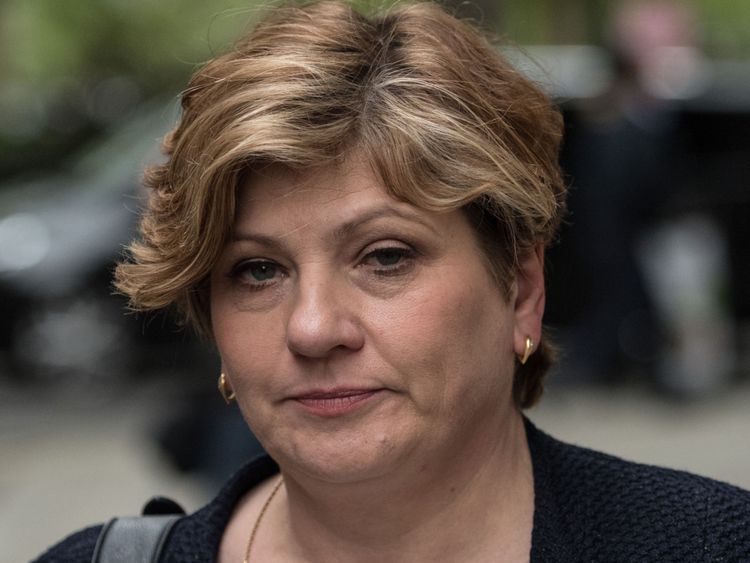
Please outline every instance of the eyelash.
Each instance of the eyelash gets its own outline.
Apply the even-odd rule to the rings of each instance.
[[[358,267],[373,266],[371,273],[379,277],[394,277],[405,273],[412,265],[417,253],[414,249],[404,246],[385,246],[368,251],[359,262]],[[289,275],[281,265],[271,259],[254,258],[238,262],[229,273],[230,278],[238,282],[251,291],[261,291],[277,283],[279,277],[275,276],[268,280],[250,280],[250,268],[254,266],[258,267],[269,266],[277,270],[277,274],[283,278]],[[378,257],[383,258],[386,253],[397,256],[398,260],[394,265],[385,265],[367,264],[371,261],[377,261]]]
[[[360,266],[364,266],[369,259],[375,259],[380,254],[381,256],[386,253],[396,254],[400,260],[396,264],[376,267],[372,270],[374,274],[385,277],[394,276],[401,274],[411,266],[416,254],[414,250],[408,247],[400,246],[386,246],[372,250],[367,253],[360,262]]]
[[[231,270],[229,274],[230,278],[241,283],[243,286],[252,291],[260,291],[276,283],[276,278],[265,281],[255,280],[257,281],[250,281],[243,279],[247,273],[249,277],[249,269],[253,266],[258,266],[269,265],[278,270],[283,278],[287,275],[279,264],[271,260],[265,259],[251,259],[244,260],[236,264]]]

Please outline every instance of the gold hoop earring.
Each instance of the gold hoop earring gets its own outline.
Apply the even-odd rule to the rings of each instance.
[[[226,380],[226,375],[222,372],[219,377],[218,382],[218,389],[222,397],[227,404],[229,404],[235,399],[236,395],[234,391],[229,389]]]
[[[525,340],[525,349],[523,355],[519,358],[520,364],[524,365],[532,354],[534,350],[534,343],[531,338],[527,336]]]

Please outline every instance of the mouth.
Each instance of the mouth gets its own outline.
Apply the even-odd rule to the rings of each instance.
[[[317,390],[292,397],[291,400],[308,412],[317,416],[328,417],[339,416],[353,411],[364,406],[372,401],[385,392],[381,387],[374,389],[349,389]]]

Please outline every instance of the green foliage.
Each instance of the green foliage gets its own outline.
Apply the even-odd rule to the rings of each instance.
[[[84,78],[106,74],[123,74],[134,77],[148,92],[178,84],[199,63],[217,49],[221,49],[246,25],[254,10],[253,5],[246,0],[158,0],[14,0],[3,8],[4,29],[0,39],[3,52],[11,54],[3,71],[4,75],[44,85],[68,78]]]
[[[717,57],[750,59],[750,2],[743,0],[694,0],[693,2],[704,37],[705,48]]]
[[[52,167],[92,136],[123,119],[143,100],[173,95],[181,89],[196,66],[227,46],[245,28],[259,9],[251,0],[6,0],[0,6],[0,70],[0,148],[0,175],[6,176],[20,172],[30,166],[34,168]]]
[[[271,3],[258,0],[0,0],[0,107],[0,176],[19,171],[43,153],[49,164],[71,152],[81,142],[126,116],[142,100],[177,94],[195,67],[225,47]],[[453,10],[497,29],[515,43],[600,43],[607,16],[615,0],[475,0],[470,3],[459,0],[442,0]],[[733,0],[692,0],[704,35],[704,46],[709,55],[737,58],[750,56],[750,2]],[[396,0],[352,0],[354,4],[373,11],[386,7]]]

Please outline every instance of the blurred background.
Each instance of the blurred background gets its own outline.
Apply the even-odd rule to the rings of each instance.
[[[132,237],[142,196],[139,184],[143,166],[160,158],[158,141],[178,116],[178,94],[196,66],[227,46],[255,18],[259,8],[249,0],[76,0],[1,0],[0,5],[0,199],[0,543],[5,561],[27,560],[70,531],[115,515],[136,514],[152,494],[174,495],[189,511],[198,507],[240,462],[258,449],[233,407],[225,407],[215,390],[219,364],[212,349],[175,324],[168,314],[131,315],[109,286],[113,264]],[[457,13],[481,22],[514,47],[502,47],[513,62],[547,89],[564,112],[566,132],[562,161],[570,186],[570,217],[548,259],[550,333],[564,351],[541,405],[528,413],[542,428],[563,439],[641,461],[685,469],[750,488],[750,255],[746,249],[750,220],[750,3],[725,0],[661,1],[567,0],[484,0],[454,5]]]

